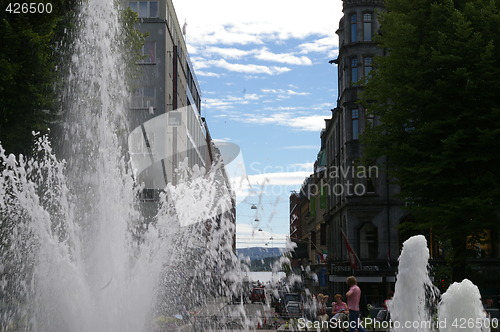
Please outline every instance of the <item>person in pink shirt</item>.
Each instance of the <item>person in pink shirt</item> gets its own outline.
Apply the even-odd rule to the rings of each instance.
[[[357,279],[353,276],[349,276],[346,281],[349,287],[349,291],[346,294],[347,299],[347,303],[349,310],[349,331],[353,332],[357,329],[360,332],[366,332],[362,325],[359,321],[360,311],[359,304],[361,296],[361,291],[357,284]]]
[[[343,320],[347,319],[347,315],[349,311],[347,305],[344,301],[343,303],[343,298],[341,294],[336,294],[334,297],[335,301],[333,302],[332,303],[332,307],[333,319],[338,320]]]

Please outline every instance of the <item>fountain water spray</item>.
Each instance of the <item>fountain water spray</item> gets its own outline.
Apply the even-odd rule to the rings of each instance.
[[[453,283],[441,297],[438,289],[434,287],[429,277],[429,268],[428,263],[429,253],[425,236],[419,235],[411,238],[404,242],[403,249],[399,258],[399,265],[393,300],[388,304],[393,327],[392,331],[421,331],[425,332],[436,331],[445,332],[449,331],[482,332],[489,331],[490,322],[486,318],[482,304],[479,290],[472,282],[466,279],[460,283]]]
[[[438,291],[433,285],[429,277],[428,270],[428,265],[429,253],[426,240],[424,236],[419,235],[412,237],[404,242],[402,251],[399,260],[397,279],[394,296],[389,305],[389,310],[391,314],[391,319],[394,325],[394,331],[430,331],[432,327],[431,317],[429,308],[436,303]]]
[[[465,279],[459,283],[453,283],[443,295],[439,308],[439,322],[441,322],[440,332],[456,331],[458,330],[472,332],[483,332],[490,331],[490,323],[487,319],[481,301],[481,295],[478,288],[469,279]]]
[[[115,1],[90,0],[82,2],[77,21],[78,29],[72,49],[65,89],[62,98],[62,110],[65,115],[63,138],[59,143],[65,159],[58,159],[47,137],[36,136],[35,156],[31,158],[9,156],[0,145],[0,208],[1,236],[0,293],[4,309],[0,318],[2,332],[13,330],[64,332],[118,331],[133,332],[155,330],[154,318],[158,315],[174,315],[184,310],[205,305],[211,298],[230,294],[239,283],[238,264],[232,249],[234,226],[228,213],[231,209],[232,196],[223,181],[222,166],[216,163],[209,171],[196,167],[190,170],[184,161],[179,167],[179,182],[177,186],[168,186],[161,198],[160,209],[153,223],[144,223],[139,212],[134,176],[125,154],[127,103],[130,94],[126,83],[122,33]]]

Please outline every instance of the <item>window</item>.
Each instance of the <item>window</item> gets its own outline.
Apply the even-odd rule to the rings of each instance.
[[[365,110],[366,128],[373,128],[374,124],[374,115],[371,113],[370,113],[368,109]]]
[[[320,223],[320,245],[327,245],[327,225],[326,223],[322,223],[321,225]]]
[[[155,106],[155,89],[152,87],[142,87],[144,88],[139,88],[135,90],[132,96],[131,104],[131,108],[141,108],[139,109],[153,107]]]
[[[152,2],[149,2],[149,17],[158,17],[158,2],[154,1],[150,1]]]
[[[351,109],[352,128],[352,139],[355,140],[359,138],[359,110],[357,109],[353,109],[352,111]]]
[[[142,153],[144,152],[143,147],[143,137],[142,132],[139,132],[135,131],[131,133],[129,140],[129,149],[131,154],[137,154]]]
[[[372,14],[370,13],[365,13],[363,16],[363,40],[366,41],[372,41]]]
[[[129,2],[129,8],[135,12],[138,13],[139,18],[158,17],[158,1],[135,1],[133,2]]]
[[[141,53],[143,57],[139,62],[141,64],[152,64],[156,63],[156,55],[155,57],[156,51],[156,43],[151,41],[146,41],[143,47],[142,48]]]
[[[156,189],[143,189],[140,193],[140,199],[144,201],[151,201],[158,200],[159,198],[159,191]]]
[[[148,2],[139,2],[139,13],[138,11],[139,17],[149,17],[148,12]]]
[[[360,249],[360,258],[365,259],[376,259],[378,255],[378,232],[377,227],[370,223],[365,223],[360,229],[359,235]]]
[[[142,131],[134,131],[130,136],[129,144],[130,154],[148,154],[153,153],[154,143],[154,139],[155,137],[153,132],[147,133],[147,141],[145,140],[144,135]]]
[[[370,73],[372,69],[372,57],[365,57],[363,58],[364,72],[364,76],[367,78],[371,77],[370,74]]]
[[[316,197],[313,195],[317,193],[312,194],[312,192],[309,201],[309,216],[314,218],[315,216],[316,218]],[[310,190],[312,191],[311,188]]]
[[[311,247],[311,251],[313,251],[313,253],[316,249],[316,233],[315,231],[311,231],[310,234]]]
[[[352,58],[351,61],[351,83],[354,85],[358,80],[358,59],[356,58]]]
[[[352,14],[350,17],[351,27],[350,31],[351,35],[351,42],[357,42],[357,16],[356,14]]]
[[[129,2],[129,8],[133,11],[137,13],[138,11],[138,3],[136,2]]]

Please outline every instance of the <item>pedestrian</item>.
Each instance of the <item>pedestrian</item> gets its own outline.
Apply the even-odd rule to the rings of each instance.
[[[387,299],[384,301],[383,305],[384,309],[379,311],[377,314],[376,319],[379,321],[389,321],[390,319],[389,307],[393,297],[394,294],[391,290],[388,294]]]
[[[346,293],[347,303],[349,310],[349,331],[353,332],[357,329],[360,332],[367,332],[360,323],[360,309],[359,304],[361,296],[361,289],[357,285],[357,279],[353,276],[349,276],[346,281],[349,287],[349,291]]]
[[[317,300],[315,295],[311,293],[307,294],[308,290],[307,289],[306,296],[305,310],[307,320],[313,321],[316,319],[317,311]]]
[[[320,292],[317,296],[317,319],[320,323],[320,330],[324,330],[325,328],[324,324],[328,324],[328,321],[329,317],[327,313],[327,308],[326,304],[328,299],[328,295],[324,295]]]
[[[332,302],[332,309],[333,319],[338,320],[345,320],[349,311],[348,309],[348,305],[344,302],[343,303],[343,298],[341,294],[336,294],[334,297],[335,302]]]
[[[391,291],[390,290],[387,296],[387,299],[384,301],[383,306],[385,310],[388,310],[389,308],[389,304],[392,300],[394,293]]]

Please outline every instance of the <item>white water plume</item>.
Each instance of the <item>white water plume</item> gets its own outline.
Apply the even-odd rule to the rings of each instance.
[[[202,306],[215,297],[230,294],[239,277],[237,261],[232,249],[234,225],[230,217],[232,198],[222,179],[221,166],[216,164],[207,171],[180,165],[178,186],[168,186],[161,200],[158,214],[153,222],[145,223],[141,216],[136,186],[124,147],[128,130],[126,123],[129,90],[126,83],[122,46],[122,32],[115,1],[90,0],[82,2],[77,21],[78,31],[73,45],[62,103],[64,118],[63,137],[55,143],[62,152],[63,159],[55,153],[48,137],[36,137],[34,157],[12,156],[0,147],[0,204],[1,240],[0,289],[3,309],[1,331],[20,329],[28,331],[77,332],[112,331],[137,332],[155,330],[155,316],[179,313],[181,309]]]
[[[473,284],[470,280],[464,279],[461,283],[454,282],[443,295],[439,307],[439,320],[441,327],[440,332],[462,331],[473,332],[483,332],[490,331],[490,322],[487,318],[481,302],[481,295],[477,286]]]
[[[427,246],[427,242],[424,236],[420,235],[409,238],[403,244],[403,248],[399,260],[398,270],[394,296],[389,305],[389,309],[394,326],[393,331],[421,331],[426,332],[432,330],[432,314],[430,308],[437,300],[437,296],[439,292],[433,285],[429,277],[428,266],[429,252]]]

